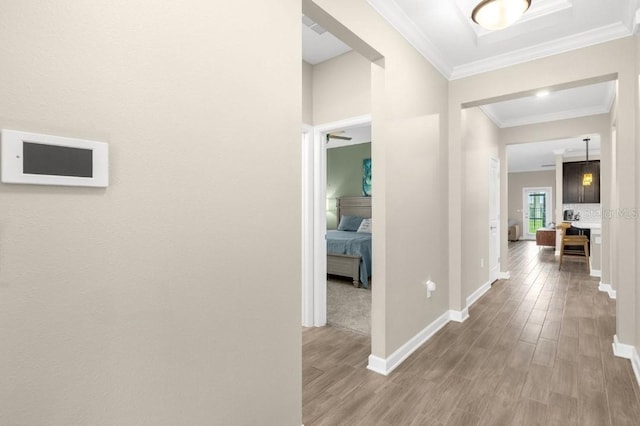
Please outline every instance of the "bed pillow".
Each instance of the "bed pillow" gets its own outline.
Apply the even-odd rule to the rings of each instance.
[[[357,232],[362,233],[371,233],[372,231],[372,220],[373,219],[369,218],[368,219],[364,219],[357,230]]]
[[[342,216],[340,222],[338,226],[338,231],[357,231],[361,223],[364,219],[360,217],[352,216]]]

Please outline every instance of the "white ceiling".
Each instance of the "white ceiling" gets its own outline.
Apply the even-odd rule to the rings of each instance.
[[[616,87],[615,81],[601,83],[552,92],[543,97],[535,96],[525,97],[482,106],[482,110],[501,128],[519,126],[529,124],[581,117],[591,115],[609,113],[615,99]]]
[[[307,17],[302,15],[302,56],[303,60],[310,64],[315,65],[322,62],[345,53],[353,49],[347,45],[330,33]]]
[[[482,29],[470,19],[472,9],[480,0],[366,0],[448,79],[455,79],[634,34],[640,21],[640,0],[532,0],[532,6],[522,19],[507,29],[492,32]],[[615,81],[551,92],[547,97],[528,97],[481,106],[483,110],[500,128],[606,113],[610,111],[615,95]],[[540,166],[555,163],[553,150],[566,149],[567,155],[578,154],[584,156],[584,135],[573,139],[509,146],[509,171],[525,171],[554,169]],[[313,65],[352,50],[348,46],[303,16],[302,32],[303,59]],[[591,135],[590,154],[599,151],[599,136]]]
[[[555,160],[556,154],[563,155],[564,158],[570,161],[584,161],[586,158],[586,145],[583,139],[589,136],[589,159],[599,159],[600,151],[600,136],[596,134],[592,135],[584,135],[574,138],[513,145],[507,146],[508,172],[521,172],[547,170],[555,170]]]
[[[448,79],[455,79],[611,40],[628,36],[635,33],[638,21],[639,0],[533,0],[530,8],[520,20],[510,27],[494,32],[484,30],[470,19],[471,11],[480,0],[369,0],[367,1]]]
[[[371,142],[371,125],[360,125],[362,126],[353,127],[330,132],[330,133],[345,137],[350,137],[352,140],[329,139],[327,146],[328,149],[341,147],[365,143]]]

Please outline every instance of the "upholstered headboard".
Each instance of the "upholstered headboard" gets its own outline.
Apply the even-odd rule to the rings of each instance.
[[[372,218],[371,209],[371,197],[342,197],[338,199],[337,213],[338,222],[342,216],[356,216],[366,218]]]

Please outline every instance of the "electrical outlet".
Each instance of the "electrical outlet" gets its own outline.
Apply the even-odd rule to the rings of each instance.
[[[432,292],[436,291],[436,285],[434,281],[429,280],[426,282],[427,294],[427,298],[430,298],[432,293]]]
[[[484,260],[482,257],[480,260],[480,267],[483,268],[484,266]]]

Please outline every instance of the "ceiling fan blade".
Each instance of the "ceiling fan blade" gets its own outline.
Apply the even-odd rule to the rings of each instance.
[[[348,140],[352,140],[352,138],[351,137],[341,136],[331,134],[327,134],[327,139],[331,139]]]

